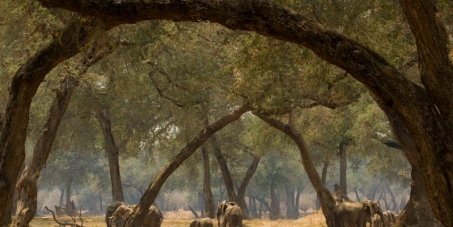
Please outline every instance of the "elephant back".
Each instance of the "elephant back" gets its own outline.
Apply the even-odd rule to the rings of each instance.
[[[115,201],[109,205],[106,210],[105,219],[107,227],[111,227],[110,222],[110,218],[115,211],[116,211],[118,207],[122,205],[127,205],[123,202],[119,201]]]
[[[151,205],[153,206],[150,206],[147,214],[143,222],[143,226],[146,227],[160,227],[163,220],[163,216],[160,210],[157,206]]]

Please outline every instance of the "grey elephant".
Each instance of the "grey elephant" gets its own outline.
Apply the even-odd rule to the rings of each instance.
[[[342,227],[345,225],[351,225],[359,227],[366,227],[367,218],[370,221],[370,227],[373,227],[372,221],[371,221],[375,214],[379,214],[378,215],[382,221],[383,219],[383,214],[382,210],[377,203],[369,200],[365,200],[361,202],[343,202],[335,206],[333,210],[333,219],[335,227]]]
[[[151,205],[153,206],[150,206],[148,211],[143,221],[142,227],[160,227],[162,223],[163,219],[163,216],[161,212],[157,206]]]
[[[209,218],[198,218],[200,219],[195,219],[190,223],[190,227],[213,227],[213,223],[211,219]]]
[[[109,222],[110,226],[113,227],[119,227],[123,226],[124,223],[128,217],[132,214],[133,210],[133,206],[120,205],[117,209],[111,216]]]
[[[242,227],[242,225],[243,215],[242,210],[237,203],[233,202],[226,202],[224,199],[218,206],[217,216],[218,224],[219,227],[226,227],[228,222],[228,227]]]
[[[106,210],[105,219],[105,220],[107,227],[111,227],[110,224],[110,218],[115,211],[116,211],[118,207],[122,205],[127,205],[123,202],[117,201],[115,201],[109,205]]]

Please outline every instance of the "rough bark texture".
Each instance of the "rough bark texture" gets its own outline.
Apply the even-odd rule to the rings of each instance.
[[[411,176],[412,180],[411,186],[410,197],[406,205],[398,217],[395,226],[399,227],[414,226],[414,227],[443,226],[436,218],[428,201],[426,186],[420,173],[420,164],[417,158],[417,152],[414,140],[409,134],[407,130],[396,117],[394,113],[388,108],[382,105],[379,101],[378,104],[385,113],[389,121],[393,133],[398,142],[399,148],[403,150],[405,155],[412,166]]]
[[[246,202],[245,199],[247,188],[249,184],[257,169],[259,163],[262,157],[253,155],[253,160],[248,169],[239,187],[237,195],[237,201],[238,205],[242,208],[244,213],[248,216],[250,216],[250,212]]]
[[[292,139],[296,144],[299,150],[302,161],[303,166],[306,172],[308,177],[314,188],[318,196],[323,214],[326,219],[327,226],[333,226],[331,215],[332,211],[335,206],[334,198],[323,182],[316,169],[314,164],[309,155],[308,149],[303,139],[299,133],[292,127],[288,125],[276,120],[257,113],[253,113],[271,126],[284,133]]]
[[[44,128],[34,148],[32,159],[23,172],[16,186],[17,191],[20,192],[17,205],[16,214],[14,221],[14,225],[17,226],[28,227],[30,222],[35,217],[37,206],[37,181],[50,153],[52,145],[57,133],[58,127],[66,110],[75,87],[76,87],[77,83],[72,77],[68,77],[62,81],[60,92],[58,92],[55,99],[50,108]]]
[[[242,106],[229,114],[206,127],[193,139],[169,162],[158,172],[153,181],[143,195],[140,201],[135,208],[133,213],[126,223],[126,227],[137,227],[141,226],[144,218],[148,210],[148,208],[155,200],[162,186],[171,174],[188,158],[211,136],[217,131],[221,129],[230,123],[239,119],[241,115],[250,110],[250,108],[246,106]]]
[[[396,227],[405,227],[409,226],[414,227],[439,227],[443,226],[435,217],[433,212],[428,202],[426,194],[426,188],[424,184],[423,180],[420,174],[416,169],[412,169],[411,173],[412,179],[410,197],[405,207],[398,216],[397,221],[394,225]]]
[[[94,33],[94,29],[100,25],[99,20],[87,18],[86,20],[77,20],[66,27],[55,40],[46,47],[27,60],[17,71],[13,77],[9,91],[8,103],[4,119],[0,142],[0,226],[5,226],[10,219],[13,195],[19,172],[25,157],[25,151],[24,146],[29,117],[30,106],[32,99],[45,76],[55,67],[61,62],[73,56],[80,51],[80,47],[88,41]]]
[[[117,201],[124,202],[123,192],[121,180],[119,161],[119,149],[116,145],[115,140],[112,129],[110,118],[110,113],[109,109],[103,109],[99,106],[94,107],[95,115],[100,125],[103,134],[105,147],[108,158],[110,173],[112,193],[112,201]]]
[[[234,184],[232,179],[231,174],[228,168],[227,163],[222,153],[216,137],[215,135],[211,135],[210,142],[212,147],[214,151],[215,156],[219,165],[225,185],[225,189],[226,188],[229,201],[232,201],[237,202],[237,196],[234,188]]]
[[[211,174],[209,160],[208,152],[206,147],[207,146],[203,144],[201,148],[203,160],[204,179],[203,186],[204,204],[206,212],[205,213],[205,217],[214,218],[215,218],[216,212],[216,208],[212,191],[211,190],[211,183],[210,176]]]

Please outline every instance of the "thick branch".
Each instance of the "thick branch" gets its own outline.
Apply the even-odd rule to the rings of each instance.
[[[24,146],[29,117],[29,111],[32,99],[45,76],[55,67],[61,62],[73,56],[79,52],[81,48],[92,36],[95,30],[100,24],[98,20],[89,18],[85,20],[76,19],[62,31],[60,36],[56,38],[46,47],[27,60],[17,71],[14,76],[9,90],[10,92],[0,140],[0,208],[0,226],[5,226],[10,212],[12,202],[14,186],[16,185],[17,176],[24,160],[25,154],[25,150]]]
[[[330,220],[331,213],[335,205],[334,199],[331,193],[326,187],[318,173],[312,160],[309,155],[307,147],[304,140],[298,132],[290,125],[285,124],[275,119],[253,112],[254,115],[258,117],[265,122],[276,129],[284,133],[292,139],[296,144],[299,150],[302,161],[303,166],[306,172],[308,177],[314,188],[318,196],[321,203],[321,207],[324,215],[328,224],[328,226],[332,226],[331,219]]]
[[[449,39],[449,35],[436,4],[437,1],[431,0],[401,0],[401,5],[416,41],[419,56],[420,72],[422,80],[426,88],[433,97],[440,111],[445,118],[451,121],[453,119],[451,106],[453,106],[453,99],[445,99],[445,96],[453,97],[453,66],[449,54],[451,49]]]
[[[207,126],[193,139],[169,162],[159,171],[147,190],[142,197],[138,205],[135,207],[134,212],[127,221],[126,226],[133,227],[141,226],[149,207],[154,201],[163,185],[170,175],[188,158],[212,135],[217,131],[218,131],[232,122],[237,120],[246,112],[251,109],[245,105],[238,108],[232,112],[213,123]]]

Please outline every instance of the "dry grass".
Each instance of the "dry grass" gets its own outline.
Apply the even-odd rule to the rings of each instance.
[[[247,227],[285,227],[289,226],[308,227],[326,227],[324,216],[320,213],[313,213],[311,214],[307,214],[303,217],[297,220],[278,220],[274,221],[266,220],[245,220],[243,224]],[[192,219],[192,214],[188,211],[180,211],[176,212],[167,212],[163,214],[165,218],[162,224],[162,227],[188,227]],[[38,216],[30,223],[30,227],[46,227],[57,226],[51,216]],[[84,226],[89,227],[105,227],[104,216],[84,216]],[[214,226],[217,226],[216,220]]]

